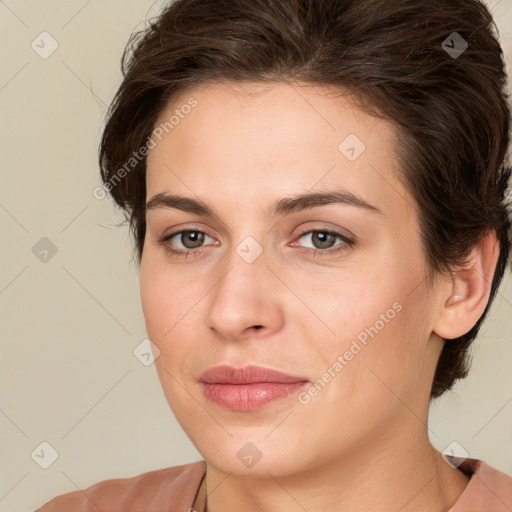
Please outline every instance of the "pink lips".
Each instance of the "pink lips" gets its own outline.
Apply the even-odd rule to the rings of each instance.
[[[266,368],[255,366],[247,366],[239,369],[223,365],[211,368],[203,373],[199,379],[203,392],[207,398],[219,405],[229,409],[245,411],[254,410],[262,407],[270,402],[293,394],[308,383],[307,379],[303,377],[288,375],[284,373]]]

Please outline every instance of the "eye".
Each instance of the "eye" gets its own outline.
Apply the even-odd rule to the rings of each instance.
[[[164,246],[165,250],[170,253],[181,256],[183,255],[186,257],[190,254],[195,254],[199,252],[204,252],[205,248],[201,246],[204,242],[206,237],[211,238],[210,236],[202,231],[193,229],[191,230],[184,230],[169,234],[158,240],[158,243]],[[176,243],[181,244],[182,248],[178,246],[178,250],[174,248]],[[176,239],[174,243],[172,239]]]
[[[302,251],[308,255],[312,255],[316,256],[321,255],[338,253],[350,247],[354,244],[354,240],[336,231],[326,228],[324,229],[319,229],[309,230],[299,235],[299,239],[307,237],[313,243],[314,249],[306,248]],[[337,239],[342,242],[337,245],[333,245]],[[291,246],[297,246],[296,241]]]

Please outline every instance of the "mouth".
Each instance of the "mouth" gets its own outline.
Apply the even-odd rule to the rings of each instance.
[[[247,366],[239,369],[224,365],[211,368],[206,371],[200,376],[199,381],[204,395],[211,401],[222,407],[232,410],[247,411],[259,409],[276,400],[292,396],[309,383],[308,379],[304,377],[291,375],[267,368],[255,366]]]

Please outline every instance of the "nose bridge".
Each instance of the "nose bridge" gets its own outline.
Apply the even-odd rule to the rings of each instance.
[[[267,327],[274,329],[278,327],[281,317],[275,278],[267,266],[269,262],[262,245],[253,236],[246,236],[242,241],[232,246],[220,266],[219,278],[211,293],[209,305],[205,321],[206,325],[226,337],[235,338],[242,336],[245,329],[257,326]]]

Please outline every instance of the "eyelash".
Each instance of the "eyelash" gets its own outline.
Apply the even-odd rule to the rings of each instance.
[[[354,240],[336,231],[326,228],[322,229],[311,229],[303,232],[298,235],[298,239],[299,239],[306,235],[314,233],[322,233],[335,236],[342,240],[343,243],[328,249],[320,249],[302,248],[302,252],[307,256],[311,256],[332,255],[337,254],[353,246],[355,242]],[[170,254],[179,257],[184,256],[186,259],[189,255],[196,256],[205,251],[206,247],[204,246],[194,249],[183,250],[171,248],[169,241],[177,235],[189,232],[196,232],[204,234],[213,238],[206,232],[196,229],[187,229],[183,230],[177,231],[159,238],[157,243],[164,247],[164,250]]]

